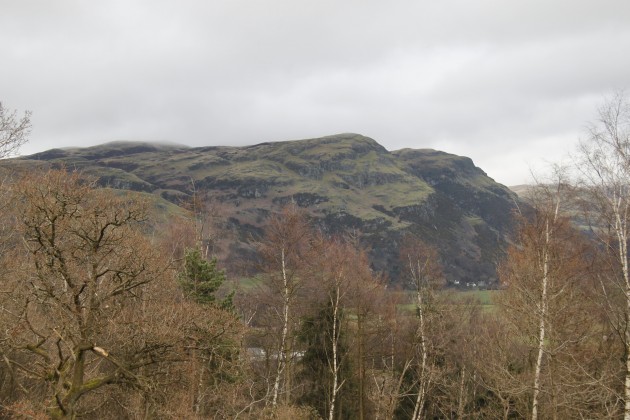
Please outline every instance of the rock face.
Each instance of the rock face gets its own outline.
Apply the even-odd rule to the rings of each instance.
[[[248,255],[246,239],[260,233],[268,214],[291,201],[307,209],[318,227],[331,234],[359,232],[364,243],[371,248],[374,268],[389,274],[391,283],[402,282],[398,258],[398,246],[403,235],[408,232],[414,233],[439,249],[448,283],[453,284],[475,283],[490,286],[496,282],[496,264],[503,253],[513,224],[511,215],[517,200],[516,195],[490,178],[468,158],[428,149],[388,151],[372,139],[356,134],[342,134],[322,138],[261,144],[245,147],[205,147],[199,148],[120,142],[82,149],[56,149],[16,160],[13,164],[64,164],[98,177],[102,185],[152,193],[178,204],[196,189],[206,191],[221,207],[226,224],[233,232],[230,258]]]

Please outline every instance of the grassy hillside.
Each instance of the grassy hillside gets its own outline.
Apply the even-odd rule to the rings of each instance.
[[[195,191],[203,191],[217,203],[236,244],[229,245],[234,258],[245,245],[241,241],[261,232],[267,215],[290,201],[308,209],[316,225],[333,235],[352,230],[361,232],[364,243],[372,248],[375,269],[387,271],[395,282],[399,277],[397,246],[403,234],[412,232],[440,249],[449,281],[494,282],[494,265],[505,245],[505,237],[511,228],[510,215],[516,196],[506,188],[494,182],[468,158],[428,149],[388,151],[372,139],[356,134],[341,134],[315,139],[266,143],[244,147],[191,147],[128,142],[116,142],[87,148],[55,149],[3,163],[16,168],[26,168],[64,165],[98,178],[101,185],[118,189],[133,190],[153,195],[177,206]],[[177,207],[162,206],[166,212],[178,212]]]

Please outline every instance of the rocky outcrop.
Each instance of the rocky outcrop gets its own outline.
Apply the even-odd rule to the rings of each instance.
[[[405,233],[415,234],[439,249],[448,281],[452,284],[471,282],[491,284],[496,280],[495,266],[504,251],[513,225],[512,214],[517,198],[513,193],[490,178],[468,158],[428,149],[388,151],[371,138],[349,133],[315,139],[258,144],[246,147],[211,147],[193,148],[143,143],[114,143],[83,149],[56,149],[19,159],[22,166],[33,160],[59,165],[69,162],[98,177],[109,187],[155,193],[178,204],[195,189],[206,191],[212,200],[221,204],[227,230],[233,233],[226,241],[233,241],[226,247],[235,259],[251,256],[251,248],[245,243],[261,233],[268,214],[291,202],[307,209],[318,228],[330,234],[359,233],[362,241],[370,248],[374,269],[388,273],[392,282],[401,282],[398,246]]]

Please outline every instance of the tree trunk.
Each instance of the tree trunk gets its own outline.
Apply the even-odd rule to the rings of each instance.
[[[278,360],[276,375],[274,383],[272,399],[272,410],[275,410],[277,403],[280,386],[281,377],[286,365],[286,343],[288,334],[289,320],[290,298],[288,280],[286,271],[285,252],[284,247],[281,251],[281,267],[283,283],[283,322],[280,346],[277,355],[277,362]]]
[[[332,344],[332,353],[333,358],[332,363],[332,367],[333,381],[330,399],[331,401],[329,409],[329,420],[334,420],[335,404],[340,385],[338,385],[339,379],[339,371],[338,350],[339,329],[337,325],[340,294],[339,286],[337,285],[335,292],[334,298],[330,299],[333,306]]]
[[[193,411],[197,416],[199,415],[201,406],[201,402],[203,398],[203,379],[204,367],[203,358],[201,358],[201,362],[198,367],[198,378],[196,386],[197,388],[195,394],[194,400]],[[200,358],[197,354],[194,360],[198,362]],[[193,368],[195,368],[195,364],[193,362]]]
[[[464,417],[465,401],[466,403],[465,392],[465,384],[466,370],[465,366],[462,366],[460,374],[461,377],[460,380],[458,404],[457,417],[459,419],[463,419]]]
[[[420,341],[421,355],[421,359],[418,382],[418,392],[412,417],[412,420],[417,420],[421,418],[422,413],[424,406],[428,379],[426,378],[427,374],[427,358],[426,337],[424,313],[423,309],[422,292],[420,285],[418,283],[417,296],[417,314],[419,319],[419,323],[417,331],[417,337]]]
[[[546,329],[546,321],[548,309],[549,266],[550,262],[550,244],[552,235],[549,218],[548,216],[545,222],[545,233],[542,254],[542,260],[541,297],[538,306],[539,323],[538,328],[538,351],[535,368],[534,377],[532,407],[531,416],[532,420],[537,420],[539,408],[540,380],[543,358],[545,349]],[[555,223],[559,210],[559,201],[555,208],[554,219],[551,221]]]
[[[363,350],[364,352],[363,343],[363,317],[359,310],[359,313],[357,314],[358,356],[358,368],[359,374],[358,381],[359,403],[359,420],[364,420],[364,406],[365,370],[364,359]]]
[[[624,420],[630,420],[630,331],[627,326],[630,321],[630,275],[628,263],[628,256],[627,243],[628,239],[627,230],[627,206],[624,206],[622,215],[622,203],[624,200],[620,197],[617,199],[613,199],[613,206],[615,218],[615,232],[617,237],[619,258],[621,265],[624,282],[624,289],[626,301],[626,306],[625,315],[626,319],[625,340],[625,373],[624,396],[625,401],[624,414]]]

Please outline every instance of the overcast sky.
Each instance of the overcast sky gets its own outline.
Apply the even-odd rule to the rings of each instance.
[[[617,89],[630,88],[630,0],[462,0],[458,1],[286,0],[150,0],[0,0],[0,99],[7,108],[33,110],[33,130],[30,143],[21,150],[25,155],[54,147],[87,146],[114,140],[158,140],[192,145],[242,145],[322,136],[353,131],[373,138],[389,150],[427,147],[467,156],[499,182],[510,185],[528,182],[530,167],[539,170],[546,161],[559,161],[572,149],[606,95]]]

